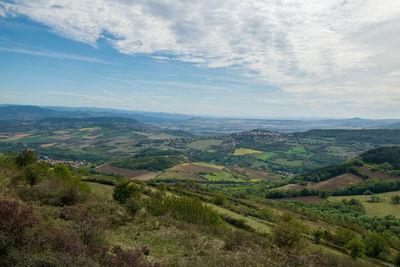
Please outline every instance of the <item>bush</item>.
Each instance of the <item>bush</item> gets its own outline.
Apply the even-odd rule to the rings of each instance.
[[[28,242],[29,238],[26,233],[27,229],[31,228],[39,222],[39,219],[34,210],[33,206],[29,206],[21,204],[19,202],[12,200],[0,200],[0,233],[1,243],[2,250],[7,250],[12,247],[16,247],[23,246]],[[2,255],[3,253],[6,251],[2,251]]]
[[[152,264],[147,261],[143,256],[149,254],[149,249],[145,247],[141,249],[130,250],[132,249],[125,250],[118,246],[117,246],[112,249],[111,253],[107,253],[100,263],[104,266],[116,267],[114,266],[128,267],[132,266],[139,267],[156,266],[160,266],[157,264]]]
[[[323,231],[317,230],[313,233],[314,238],[314,242],[317,244],[320,243],[323,233],[321,232]]]
[[[226,203],[226,199],[227,200],[225,195],[221,193],[216,193],[218,194],[215,194],[212,201],[214,202],[214,204],[218,205],[222,205]]]

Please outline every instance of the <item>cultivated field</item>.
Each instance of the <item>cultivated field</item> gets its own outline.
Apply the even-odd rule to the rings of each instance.
[[[265,152],[257,150],[252,149],[242,148],[237,148],[239,149],[235,149],[234,154],[236,156],[241,156],[249,154],[260,154]]]
[[[222,171],[221,168],[217,167],[219,168],[214,167],[212,164],[203,164],[205,165],[198,164],[184,163],[173,167],[170,169],[168,169],[172,171],[185,172],[197,173],[202,172],[217,172]]]
[[[372,217],[375,216],[379,216],[383,217],[389,215],[393,215],[399,218],[400,216],[400,204],[391,204],[391,197],[396,195],[400,195],[400,191],[393,191],[395,192],[390,192],[378,194],[374,195],[379,196],[385,201],[377,203],[367,202],[371,199],[371,195],[345,196],[337,196],[328,198],[329,201],[339,202],[344,199],[349,200],[353,198],[358,200],[362,203],[365,208],[367,215]]]
[[[308,187],[312,189],[325,190],[334,191],[335,189],[339,189],[348,187],[349,185],[353,183],[357,183],[363,181],[363,178],[360,177],[350,173],[347,173],[340,175],[324,181],[308,186]]]

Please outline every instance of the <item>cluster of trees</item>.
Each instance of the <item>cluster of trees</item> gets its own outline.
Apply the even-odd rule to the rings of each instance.
[[[327,166],[325,167],[319,168],[309,172],[295,177],[294,181],[305,181],[320,182],[345,173],[350,172],[354,173],[358,175],[362,173],[355,168],[355,166],[363,166],[363,162],[359,159],[354,159],[345,162],[341,164]]]
[[[126,168],[136,170],[142,169],[143,170],[155,171],[159,171],[167,169],[179,164],[185,161],[184,157],[177,155],[173,155],[169,156],[148,156],[128,158],[123,159],[115,161],[110,165],[117,167]]]
[[[387,163],[385,168],[389,168],[391,167],[395,169],[400,169],[400,146],[395,146],[391,147],[383,147],[371,150],[365,153],[364,153],[360,156],[364,162],[375,164],[382,164]]]

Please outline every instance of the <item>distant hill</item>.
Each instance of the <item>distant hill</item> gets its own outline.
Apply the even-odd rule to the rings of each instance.
[[[392,124],[390,124],[382,126],[381,127],[381,128],[390,129],[400,129],[400,122]]]
[[[131,118],[117,117],[99,117],[77,118],[68,118],[61,117],[57,118],[46,118],[39,120],[25,121],[23,122],[19,121],[15,121],[9,122],[3,121],[0,125],[1,130],[5,132],[20,132],[36,130],[35,131],[49,130],[51,131],[69,129],[77,129],[82,128],[99,126],[103,128],[108,128],[117,130],[121,130],[121,127],[126,128],[128,127],[137,130],[149,130],[156,131],[161,129],[154,126],[144,124],[135,120]]]
[[[50,117],[87,117],[90,115],[82,112],[65,112],[53,110],[51,109],[34,106],[26,106],[12,105],[10,106],[0,106],[0,120],[7,121],[23,121],[38,120]]]

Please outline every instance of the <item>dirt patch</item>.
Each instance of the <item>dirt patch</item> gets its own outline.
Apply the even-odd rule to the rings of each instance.
[[[376,179],[391,180],[398,179],[398,177],[393,176],[385,174],[374,172],[365,167],[357,167],[358,171],[359,169],[361,173],[369,175],[372,179]]]
[[[297,197],[293,197],[283,198],[279,200],[292,201],[311,202],[322,202],[326,201],[325,199],[321,198],[318,196],[301,196]]]
[[[145,170],[134,170],[122,168],[111,166],[107,163],[97,167],[96,168],[97,171],[107,173],[115,173],[120,174],[124,176],[129,179],[132,178],[136,178],[136,177],[144,175],[150,173],[149,171]]]
[[[320,190],[323,189],[331,191],[333,191],[336,189],[340,189],[348,187],[351,183],[357,183],[363,181],[363,178],[360,177],[350,173],[346,173],[327,180],[309,186],[310,189],[316,189]]]
[[[171,171],[184,172],[194,173],[205,172],[220,172],[223,170],[207,166],[203,166],[186,163],[184,163],[173,167],[170,169]]]

